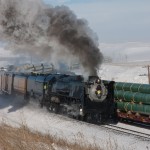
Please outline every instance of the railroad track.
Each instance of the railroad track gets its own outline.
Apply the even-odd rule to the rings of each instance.
[[[110,125],[102,125],[92,124],[87,122],[83,122],[78,120],[74,120],[81,123],[82,124],[83,123],[84,124],[88,124],[86,125],[91,126],[97,128],[102,128],[107,129],[113,132],[118,132],[120,134],[124,134],[133,136],[137,138],[140,138],[145,141],[150,141],[150,134],[148,134],[141,132],[125,128],[126,127],[120,127],[116,125],[108,124]]]
[[[112,130],[117,132],[126,134],[134,136],[138,138],[141,138],[145,140],[150,141],[150,134],[148,134],[137,131],[125,128],[114,125],[103,125],[101,126],[107,129]]]

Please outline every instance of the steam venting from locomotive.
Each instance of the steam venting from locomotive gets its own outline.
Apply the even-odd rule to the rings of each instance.
[[[67,60],[71,59],[75,57],[79,59],[79,62],[87,72],[91,75],[96,75],[96,68],[98,68],[102,61],[103,57],[98,47],[97,37],[89,27],[87,21],[82,19],[78,19],[74,13],[66,6],[59,6],[53,7],[49,5],[45,5],[41,0],[0,0],[0,41],[6,41],[14,52],[21,54],[22,53],[26,53],[30,55],[34,55],[36,57],[42,57],[43,59],[60,60],[60,58]]]

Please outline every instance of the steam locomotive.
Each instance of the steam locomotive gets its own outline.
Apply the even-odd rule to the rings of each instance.
[[[66,115],[70,117],[89,122],[101,124],[102,123],[108,123],[109,120],[116,120],[116,106],[114,100],[114,81],[102,81],[99,77],[95,76],[89,76],[89,79],[85,82],[83,77],[79,75],[71,75],[59,73],[49,73],[45,74],[39,73],[41,74],[33,73],[18,73],[6,71],[0,71],[0,94],[16,95],[21,94],[27,100],[37,100],[41,107],[46,107],[48,111],[52,112]]]

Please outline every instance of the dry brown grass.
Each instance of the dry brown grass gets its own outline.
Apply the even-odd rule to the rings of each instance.
[[[96,146],[96,144],[92,145],[85,143],[79,143],[76,141],[72,144],[67,141],[68,140],[61,139],[55,136],[47,135],[43,135],[38,132],[31,132],[27,127],[23,125],[19,128],[14,128],[9,126],[4,123],[0,127],[0,150],[54,150],[58,149],[65,150],[100,150],[100,147]],[[81,136],[82,139],[82,135],[78,135]]]

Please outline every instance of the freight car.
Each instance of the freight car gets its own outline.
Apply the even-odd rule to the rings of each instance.
[[[114,89],[115,89],[114,93],[116,102],[117,102],[117,107],[118,115],[121,120],[132,121],[133,121],[150,124],[150,85],[146,84],[128,83],[120,82],[116,82],[114,85]]]
[[[114,82],[103,82],[99,77],[95,76],[90,76],[88,80],[85,82],[82,76],[77,75],[57,74],[59,73],[47,74],[41,74],[31,73],[27,74],[2,71],[0,73],[0,90],[2,94],[6,94],[6,93],[10,95],[15,94],[19,94],[23,95],[25,99],[30,100],[34,100],[38,101],[41,107],[45,106],[49,111],[57,113],[64,114],[71,117],[89,122],[96,123],[105,123],[109,120],[116,121],[116,106],[114,100]]]

